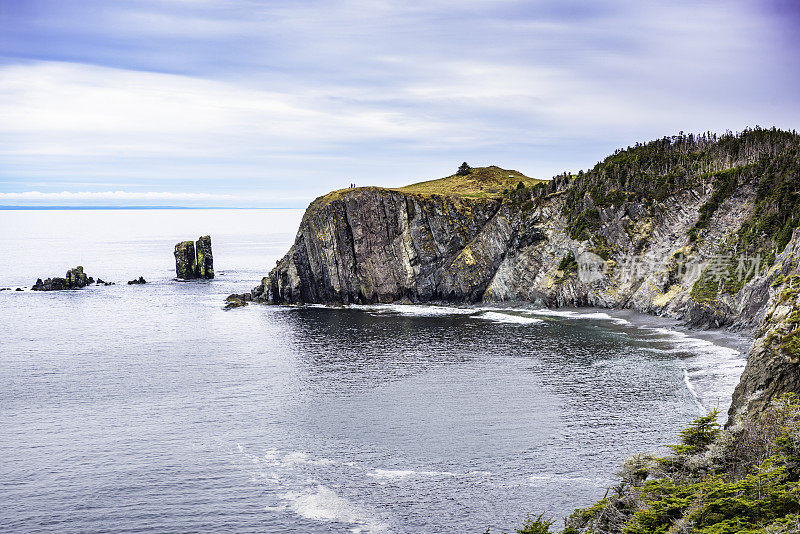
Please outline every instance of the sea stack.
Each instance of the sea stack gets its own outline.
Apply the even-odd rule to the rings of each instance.
[[[213,258],[210,236],[207,235],[199,237],[196,243],[196,270],[198,278],[214,279]]]
[[[196,262],[196,256],[194,243],[191,241],[185,241],[175,245],[175,249],[174,253],[176,262],[176,274],[178,279],[192,279],[196,278],[195,272]]]
[[[186,241],[176,244],[174,253],[176,262],[176,272],[177,278],[185,280],[201,278],[206,279],[210,279],[214,278],[213,262],[213,256],[210,236],[203,236],[197,239],[196,244],[191,241]]]

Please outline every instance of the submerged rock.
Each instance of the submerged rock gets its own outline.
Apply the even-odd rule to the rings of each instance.
[[[227,309],[237,308],[239,307],[246,306],[248,301],[253,300],[249,293],[245,293],[243,294],[235,294],[229,295],[226,299],[226,304],[224,308]]]
[[[23,291],[23,289],[18,287],[17,289],[16,287],[16,291]]]
[[[211,239],[209,235],[198,238],[196,244],[191,241],[186,241],[176,244],[174,253],[176,262],[176,275],[178,279],[188,280],[200,278],[203,279],[214,279],[213,256],[211,244]]]
[[[36,283],[32,286],[32,290],[39,291],[67,290],[72,289],[79,289],[94,282],[93,278],[86,275],[82,266],[78,266],[68,270],[64,278],[58,277],[48,278],[42,282],[41,278],[37,279]]]
[[[134,279],[127,282],[129,286],[130,285],[136,285],[145,284],[147,283],[145,279],[141,276],[137,279]]]

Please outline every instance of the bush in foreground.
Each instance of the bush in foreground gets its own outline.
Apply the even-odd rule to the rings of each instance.
[[[728,429],[720,430],[716,422],[716,412],[699,418],[681,433],[681,443],[671,447],[675,454],[665,457],[638,456],[626,461],[618,475],[619,483],[609,491],[610,495],[592,507],[577,511],[569,517],[563,534],[668,534],[691,533],[714,534],[780,534],[800,531],[800,404],[795,395],[787,395],[778,400],[763,414],[747,419]]]

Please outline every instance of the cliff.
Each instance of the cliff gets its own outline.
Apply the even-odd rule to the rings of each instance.
[[[537,182],[517,172],[490,167],[398,189],[370,187],[336,191],[315,200],[306,211],[293,246],[247,298],[270,303],[527,302],[550,306],[594,306],[629,309],[676,318],[698,327],[725,327],[753,333],[757,339],[731,409],[734,416],[748,406],[757,412],[783,391],[800,391],[795,279],[798,252],[800,137],[792,132],[756,129],[737,134],[670,137],[618,151],[587,172],[560,175],[547,182]]]

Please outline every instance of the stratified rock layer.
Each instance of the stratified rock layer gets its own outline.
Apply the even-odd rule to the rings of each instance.
[[[293,247],[256,291],[261,301],[294,303],[386,303],[405,299],[414,302],[438,300],[479,301],[516,230],[498,199],[480,200],[439,196],[420,196],[375,188],[360,188],[344,194],[335,193],[316,200],[307,211]]]

